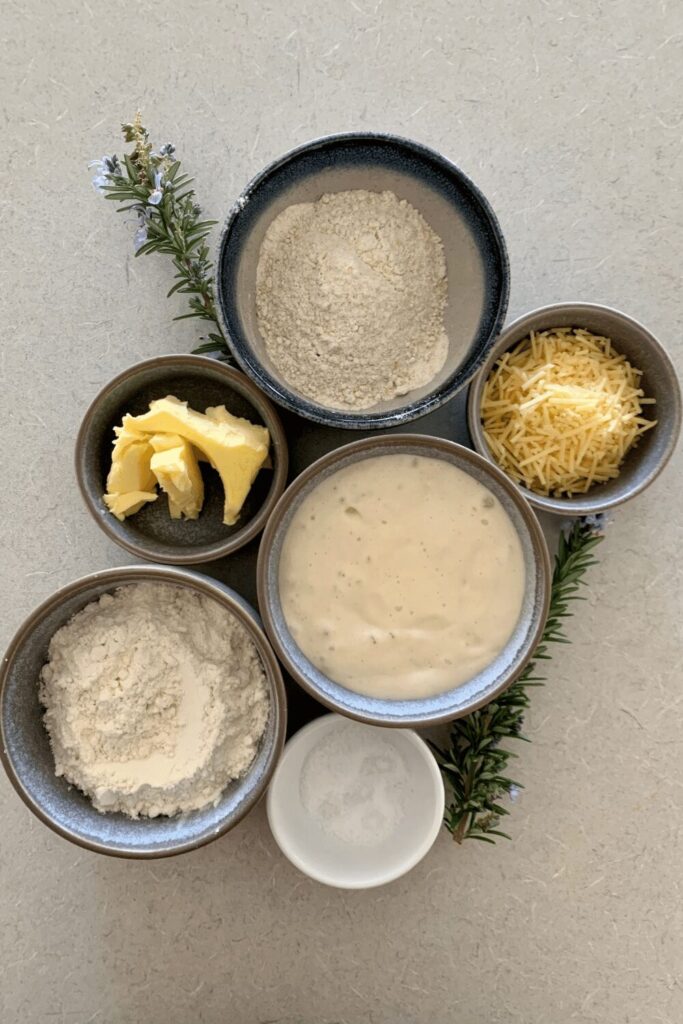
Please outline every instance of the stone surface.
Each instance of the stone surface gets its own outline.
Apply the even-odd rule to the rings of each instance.
[[[513,278],[510,315],[558,299],[611,302],[651,326],[681,366],[681,111],[683,12],[680,4],[586,0],[458,5],[441,0],[258,3],[191,0],[182,3],[10,0],[3,9],[2,343],[2,646],[35,603],[78,574],[129,560],[90,521],[74,484],[71,446],[90,396],[114,374],[138,358],[192,347],[196,334],[164,297],[171,274],[163,258],[133,260],[130,226],[90,190],[86,161],[121,147],[116,126],[140,105],[158,141],[172,140],[194,174],[205,208],[220,219],[246,180],[268,160],[309,137],[348,128],[394,130],[438,147],[471,174],[496,207],[509,244]],[[507,823],[514,842],[455,848],[445,833],[426,860],[405,879],[372,893],[338,893],[306,880],[278,854],[260,808],[231,836],[181,859],[154,863],[119,862],[80,852],[34,820],[2,777],[0,1020],[5,1024],[136,1024],[140,1022],[339,1024],[642,1022],[677,1024],[683,1017],[683,903],[680,890],[683,828],[683,701],[680,684],[682,600],[681,454],[648,493],[617,513],[592,578],[590,596],[569,626],[574,643],[551,664],[549,686],[537,692],[516,774],[525,786]]]

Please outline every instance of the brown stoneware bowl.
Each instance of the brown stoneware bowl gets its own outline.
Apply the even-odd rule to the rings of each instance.
[[[519,492],[503,473],[473,451],[451,441],[424,435],[396,434],[363,439],[335,450],[311,465],[289,486],[278,503],[266,527],[260,546],[257,573],[258,600],[266,631],[277,654],[289,673],[321,703],[344,715],[370,724],[404,727],[429,725],[458,718],[488,703],[517,678],[531,658],[542,633],[548,612],[551,578],[550,562],[545,541],[535,514]],[[517,531],[522,546],[525,569],[525,588],[522,608],[517,625],[505,648],[492,663],[470,680],[445,692],[420,699],[390,700],[366,696],[350,690],[326,676],[300,651],[289,630],[282,609],[279,591],[279,567],[282,545],[292,518],[302,501],[322,480],[346,466],[364,459],[397,453],[424,456],[445,460],[479,481],[498,498]]]
[[[129,368],[109,382],[95,398],[84,416],[77,438],[75,456],[77,480],[87,508],[99,526],[113,541],[140,558],[169,564],[194,564],[207,562],[227,556],[252,540],[263,528],[286,483],[288,464],[287,442],[280,420],[272,404],[246,376],[216,359],[197,355],[166,355],[141,362]],[[260,471],[242,509],[238,522],[233,527],[223,524],[223,488],[218,474],[205,463],[201,463],[205,489],[204,507],[196,520],[171,520],[164,495],[121,522],[109,512],[103,500],[111,459],[114,428],[126,413],[136,415],[147,412],[150,401],[173,395],[202,413],[206,407],[224,404],[231,413],[267,427],[270,433],[272,467]]]
[[[219,837],[240,822],[263,795],[283,749],[286,726],[286,697],[280,668],[253,609],[239,595],[221,583],[187,570],[144,565],[108,569],[80,578],[53,594],[28,617],[11,642],[0,669],[0,726],[2,742],[0,758],[12,784],[31,811],[58,834],[84,848],[109,855],[132,858],[164,857],[195,849]],[[54,761],[38,695],[40,670],[46,661],[49,641],[56,631],[86,605],[120,586],[142,581],[188,587],[218,602],[244,625],[255,644],[263,665],[270,699],[270,714],[258,752],[246,775],[227,786],[217,805],[170,817],[132,819],[120,813],[101,814],[81,791],[55,775]]]

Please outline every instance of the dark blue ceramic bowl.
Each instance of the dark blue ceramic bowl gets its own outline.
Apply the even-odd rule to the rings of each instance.
[[[465,386],[482,365],[504,322],[509,294],[509,266],[502,232],[488,201],[462,171],[438,153],[415,142],[390,135],[371,133],[347,133],[317,139],[286,154],[267,167],[248,184],[229,214],[220,239],[216,281],[219,315],[237,363],[272,400],[314,422],[349,429],[387,428],[410,421],[437,408]],[[448,273],[448,305],[445,318],[450,350],[444,367],[428,385],[358,413],[333,409],[317,404],[295,391],[279,376],[268,357],[258,328],[255,301],[256,272],[261,244],[270,222],[290,204],[315,201],[323,194],[354,189],[389,190],[413,204],[443,241]]]

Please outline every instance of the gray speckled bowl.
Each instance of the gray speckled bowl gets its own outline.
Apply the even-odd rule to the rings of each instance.
[[[258,600],[266,631],[280,659],[290,674],[321,703],[349,717],[372,724],[403,727],[428,725],[461,717],[489,702],[516,679],[530,659],[541,635],[548,612],[551,577],[550,562],[544,537],[533,511],[505,475],[473,451],[450,441],[429,435],[388,435],[360,440],[333,451],[310,466],[288,488],[278,503],[264,532],[260,547],[257,572]],[[322,480],[347,465],[368,458],[396,453],[406,453],[443,459],[477,479],[498,498],[516,527],[523,549],[526,574],[525,594],[519,621],[507,645],[493,663],[471,680],[448,691],[427,698],[401,701],[372,698],[349,690],[324,675],[299,649],[290,633],[282,610],[279,593],[279,564],[282,544],[290,522],[301,502]]]
[[[437,152],[410,140],[378,133],[348,133],[325,137],[306,143],[270,164],[248,184],[229,213],[220,242],[216,271],[218,307],[226,335],[239,366],[276,402],[314,422],[343,428],[364,429],[396,426],[434,410],[467,384],[482,363],[504,320],[509,290],[508,258],[500,226],[486,198],[461,170]],[[444,368],[426,386],[361,412],[338,411],[321,405],[295,391],[281,378],[268,356],[257,323],[255,300],[256,271],[261,243],[271,221],[290,204],[314,201],[325,193],[356,189],[389,190],[412,203],[443,240],[448,274],[448,305],[445,319],[450,349]]]
[[[480,415],[480,409],[484,383],[498,358],[530,333],[556,327],[582,327],[593,333],[609,337],[618,351],[626,356],[633,366],[643,371],[642,384],[646,396],[656,398],[656,405],[646,407],[646,415],[659,421],[627,455],[618,478],[593,486],[587,494],[568,498],[545,497],[516,484],[519,490],[532,505],[545,511],[571,517],[603,512],[628,500],[643,491],[660,473],[673,453],[681,428],[681,393],[674,366],[663,347],[644,326],[618,310],[592,303],[567,302],[543,307],[523,315],[504,330],[489,353],[479,373],[470,386],[468,397],[468,425],[475,449],[482,455],[496,464],[485,440]]]
[[[287,442],[280,420],[273,406],[254,384],[240,372],[215,359],[197,355],[165,355],[135,364],[110,381],[94,399],[84,417],[77,437],[75,455],[77,480],[87,508],[98,524],[112,540],[140,558],[171,564],[195,564],[215,560],[239,549],[259,533],[286,484],[288,464]],[[111,458],[114,426],[120,424],[124,413],[139,414],[147,412],[150,401],[172,394],[202,413],[206,407],[224,404],[231,413],[267,427],[271,436],[272,469],[261,469],[243,507],[239,521],[232,527],[222,522],[224,494],[219,475],[205,463],[201,463],[205,487],[204,506],[197,520],[174,520],[170,518],[164,494],[121,522],[109,512],[103,500]]]
[[[87,849],[110,855],[133,858],[155,858],[182,853],[206,844],[234,827],[252,808],[264,792],[284,746],[286,723],[286,696],[279,666],[255,612],[239,595],[224,585],[188,570],[143,565],[105,570],[83,577],[56,592],[27,618],[10,644],[0,670],[0,729],[2,741],[0,757],[12,784],[29,808],[58,834]],[[245,776],[229,785],[217,805],[186,814],[168,817],[132,819],[120,813],[103,814],[95,810],[88,798],[54,773],[54,763],[38,697],[38,680],[52,635],[86,604],[121,585],[142,581],[170,584],[191,588],[219,602],[244,624],[255,643],[264,667],[271,700],[271,711],[258,754]]]

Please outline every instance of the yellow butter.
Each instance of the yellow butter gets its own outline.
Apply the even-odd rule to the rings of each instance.
[[[158,497],[157,493],[144,491],[133,490],[123,494],[112,494],[108,493],[104,495],[104,500],[112,514],[122,521],[128,516],[137,512],[145,503],[155,501]]]
[[[214,407],[205,414],[199,413],[172,396],[151,402],[149,412],[136,417],[124,417],[123,428],[131,433],[143,431],[151,434],[164,433],[177,434],[203,453],[221,478],[225,492],[224,521],[227,525],[234,525],[256,476],[268,458],[269,434],[267,428],[251,424],[248,420],[233,416],[227,410]]]
[[[167,494],[169,511],[172,518],[196,519],[202,507],[204,498],[204,486],[195,451],[190,443],[178,434],[150,434],[150,444],[154,451],[151,460],[151,468],[157,482]]]
[[[117,452],[115,447],[112,459],[112,465],[107,480],[107,492],[113,494],[122,494],[131,491],[149,491],[155,488],[155,479],[150,465],[153,452],[147,441],[135,441]]]
[[[254,424],[243,418],[239,418],[229,413],[225,406],[221,405],[216,407],[207,407],[204,414],[218,423],[227,423],[233,425],[241,425],[245,424],[250,427],[254,427]],[[267,457],[261,468],[272,469],[272,459],[269,449]],[[268,433],[266,429],[257,427],[256,430],[264,430]]]
[[[150,466],[153,450],[144,434],[119,426],[115,430],[116,437],[112,454],[112,463],[107,479],[107,492],[103,498],[112,512],[120,519],[137,512],[144,502],[155,499],[156,480]],[[148,494],[152,497],[141,497]]]

